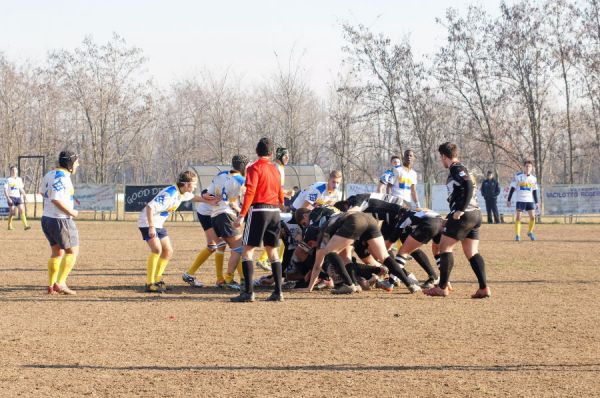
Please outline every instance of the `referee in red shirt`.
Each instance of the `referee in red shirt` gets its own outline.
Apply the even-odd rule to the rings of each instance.
[[[237,302],[251,302],[255,300],[253,289],[253,276],[254,266],[253,257],[255,248],[263,244],[270,261],[275,282],[275,290],[266,301],[283,301],[282,288],[282,265],[278,255],[278,251],[280,228],[280,211],[284,203],[284,196],[281,183],[281,176],[277,167],[271,160],[273,152],[273,142],[268,138],[261,138],[256,147],[256,152],[259,158],[246,169],[245,193],[242,208],[239,216],[235,223],[236,228],[240,226],[243,219],[246,218],[243,239],[242,265],[244,278],[244,289],[239,296],[233,297],[230,301]]]

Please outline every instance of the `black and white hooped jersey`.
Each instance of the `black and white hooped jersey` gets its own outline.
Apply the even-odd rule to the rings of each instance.
[[[404,211],[398,222],[396,228],[402,230],[409,227],[413,226],[417,227],[424,221],[435,218],[440,218],[441,220],[441,215],[431,210],[427,209],[425,209],[418,211],[412,210]]]
[[[375,193],[371,193],[369,196],[364,198],[364,201],[361,207],[362,212],[371,214],[375,219],[385,221],[389,223],[396,220],[402,209],[410,207],[408,203],[401,198],[397,196],[387,194]]]
[[[465,166],[459,162],[455,162],[449,168],[449,175],[446,184],[448,192],[448,199],[450,210],[451,212],[458,211],[469,211],[478,210],[479,206],[477,200],[475,183]]]

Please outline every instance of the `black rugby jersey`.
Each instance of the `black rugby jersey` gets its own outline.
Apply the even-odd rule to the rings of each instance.
[[[451,212],[457,211],[461,211],[465,212],[479,209],[476,194],[475,184],[466,167],[459,162],[454,162],[449,168],[449,175],[446,184],[448,191],[448,200]]]

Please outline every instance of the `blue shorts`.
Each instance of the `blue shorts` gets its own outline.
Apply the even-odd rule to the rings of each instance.
[[[161,240],[166,237],[168,236],[167,231],[165,228],[156,228],[155,230],[156,234],[156,238],[157,237]],[[149,232],[149,228],[147,227],[139,227],[139,229],[142,235],[144,241],[147,241],[151,239],[148,234]]]
[[[12,201],[12,205],[8,206],[10,207],[14,206],[17,207],[22,204],[23,204],[21,197],[12,197],[11,195],[10,200]]]
[[[535,203],[533,202],[516,202],[516,211],[524,211],[535,210]]]

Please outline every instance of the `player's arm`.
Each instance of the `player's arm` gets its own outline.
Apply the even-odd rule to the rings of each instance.
[[[258,173],[256,169],[251,167],[246,170],[245,190],[243,202],[239,215],[234,225],[238,228],[240,226],[242,221],[247,214],[255,196],[258,179]]]
[[[321,270],[325,255],[325,249],[317,249],[315,260],[313,267],[311,272],[310,281],[307,288],[310,293],[312,291],[316,283],[316,281]]]
[[[421,207],[420,204],[416,187],[416,184],[412,184],[411,187],[411,194],[413,201],[414,205],[415,203],[416,208],[420,208]]]
[[[10,207],[12,204],[12,200],[11,200],[9,195],[8,184],[5,184],[4,187],[4,192],[7,202],[7,203]]]
[[[535,188],[534,190],[533,188],[532,194],[536,208],[538,207],[538,201],[537,188]]]
[[[148,236],[153,239],[156,235],[156,231],[154,225],[153,213],[153,209],[149,202],[145,207],[146,217],[148,222],[148,226],[149,230],[148,231]]]
[[[453,217],[456,221],[463,215],[473,196],[474,192],[474,185],[472,180],[468,172],[464,169],[459,168],[455,167],[451,171],[453,177],[460,185],[464,189],[464,194],[460,200],[456,202],[457,210],[453,213]]]
[[[516,177],[516,175],[511,182],[509,194],[507,200],[507,204],[509,208],[511,205],[511,200],[512,196],[516,189],[517,184]]]

